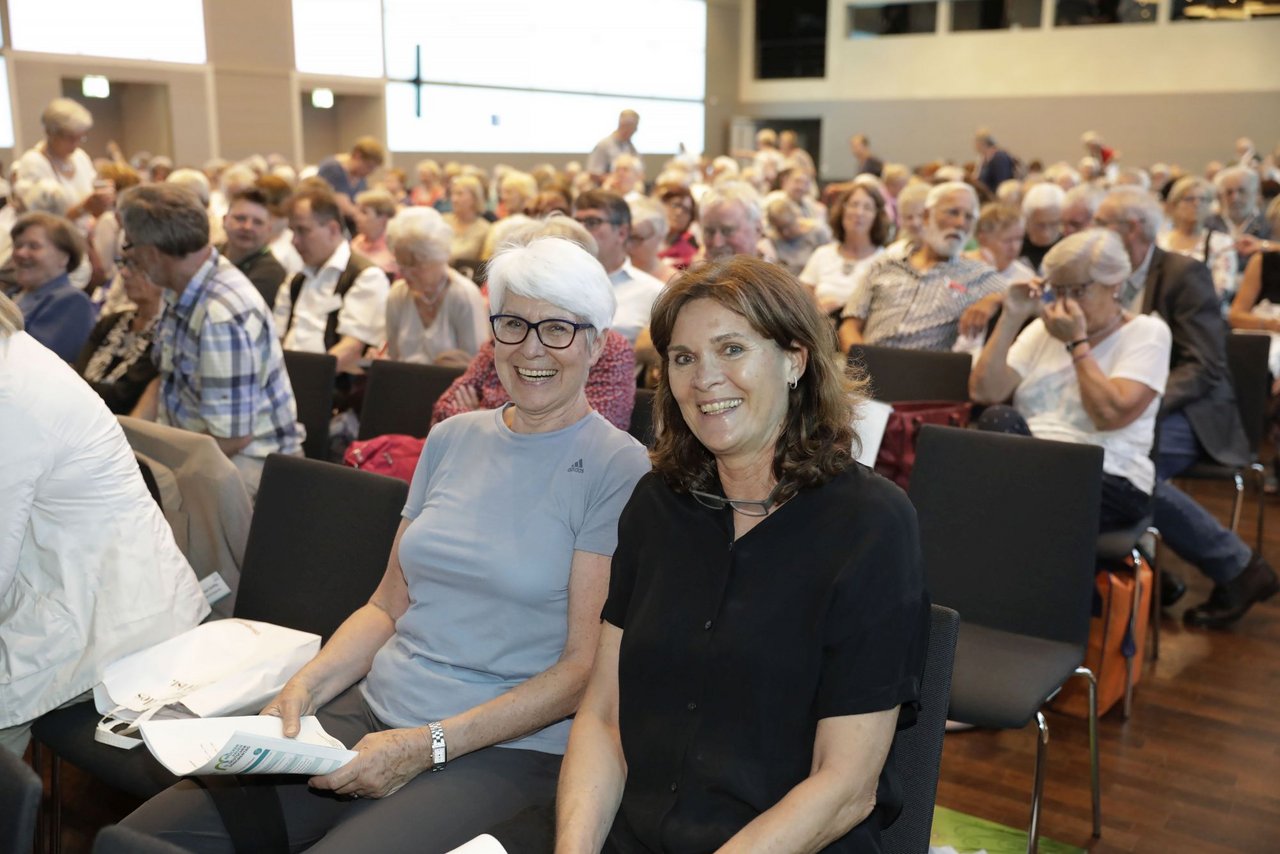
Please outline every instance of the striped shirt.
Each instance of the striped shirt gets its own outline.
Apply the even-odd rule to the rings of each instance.
[[[865,343],[907,349],[950,350],[956,342],[959,317],[965,310],[986,296],[1003,293],[1008,283],[992,268],[983,262],[961,257],[949,262],[938,264],[923,273],[915,269],[907,258],[896,258],[887,253],[876,259],[851,296],[842,313],[842,317],[864,319],[863,339]]]
[[[164,310],[155,332],[154,355],[161,377],[158,422],[224,439],[252,435],[250,443],[240,452],[247,457],[264,458],[271,453],[299,454],[304,433],[297,421],[295,400],[270,312],[258,291],[228,260],[213,251],[181,294],[165,291]]]

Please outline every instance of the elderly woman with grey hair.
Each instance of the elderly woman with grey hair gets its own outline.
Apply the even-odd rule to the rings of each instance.
[[[475,284],[447,265],[453,231],[433,208],[416,207],[403,210],[390,220],[386,230],[387,243],[399,268],[400,277],[391,287],[386,306],[386,359],[415,363],[465,366],[488,338],[489,332],[484,300]]]
[[[667,209],[657,201],[648,197],[634,196],[627,200],[631,215],[631,231],[627,241],[627,249],[632,264],[639,269],[655,277],[665,285],[677,274],[678,269],[666,259],[658,255],[664,246],[669,229]]]
[[[88,154],[80,147],[93,125],[92,115],[82,106],[69,98],[56,98],[48,105],[41,116],[45,138],[23,154],[13,165],[14,182],[36,182],[47,179],[56,181],[65,199],[65,216],[74,221],[85,215],[97,216],[114,205],[114,188],[105,184],[96,187],[96,171]]]
[[[1106,229],[1094,228],[1063,238],[1044,258],[1045,278],[1011,285],[1005,295],[1003,311],[970,376],[970,396],[977,403],[1000,404],[1012,398],[1012,406],[990,406],[980,418],[978,427],[1061,441],[1101,446],[1104,452],[1100,530],[1126,529],[1149,512],[1156,473],[1150,455],[1159,405],[1169,373],[1172,333],[1158,314],[1132,315],[1118,300],[1119,290],[1132,271],[1130,261],[1121,239]]]
[[[593,663],[620,511],[649,464],[643,446],[593,412],[584,390],[589,369],[600,357],[615,305],[613,288],[598,261],[568,240],[545,238],[499,251],[489,266],[496,367],[511,400],[503,407],[459,416],[433,428],[420,457],[382,581],[371,597],[262,711],[281,718],[286,737],[299,733],[299,716],[315,714],[328,732],[358,753],[353,760],[325,776],[260,779],[237,788],[237,804],[259,804],[275,819],[290,851],[445,852],[515,811],[552,801],[570,725]],[[220,814],[207,788],[188,779],[151,800],[124,823],[198,853],[233,850],[224,820],[239,828],[245,806]]]
[[[1170,225],[1161,231],[1157,238],[1157,246],[1168,252],[1174,252],[1194,258],[1209,267],[1218,296],[1224,303],[1229,303],[1236,290],[1238,269],[1235,241],[1229,233],[1213,229],[1208,223],[1215,197],[1214,184],[1197,176],[1185,176],[1174,183],[1168,195],[1166,207]]]
[[[1026,223],[1026,231],[1023,242],[1021,256],[1034,269],[1038,270],[1046,254],[1062,236],[1062,214],[1065,203],[1065,191],[1055,183],[1041,182],[1026,190],[1021,206]]]

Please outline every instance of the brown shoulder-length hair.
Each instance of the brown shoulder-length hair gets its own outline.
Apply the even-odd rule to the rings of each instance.
[[[851,424],[854,405],[865,397],[866,379],[854,374],[836,348],[830,327],[803,286],[782,267],[751,257],[742,255],[698,265],[674,279],[654,303],[649,332],[663,363],[654,402],[656,444],[651,456],[655,469],[675,491],[712,491],[718,479],[715,459],[686,425],[668,382],[669,355],[672,331],[682,308],[696,299],[710,299],[745,318],[756,332],[786,351],[807,350],[806,369],[789,395],[789,406],[774,455],[773,472],[777,480],[786,482],[778,497],[784,501],[802,488],[821,485],[848,467],[854,458],[851,449],[857,440]]]
[[[882,247],[888,244],[893,228],[893,224],[889,216],[884,198],[875,188],[861,184],[856,184],[846,192],[839,196],[831,207],[829,217],[829,224],[836,242],[843,243],[845,236],[843,220],[846,205],[855,193],[863,191],[875,204],[876,214],[869,233],[869,238],[874,245]]]

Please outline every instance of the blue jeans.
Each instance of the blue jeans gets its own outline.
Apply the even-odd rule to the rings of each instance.
[[[1251,550],[1238,536],[1218,522],[1214,516],[1169,481],[1206,455],[1184,414],[1176,411],[1160,421],[1158,455],[1156,461],[1157,481],[1154,492],[1154,521],[1166,544],[1177,554],[1219,585],[1228,582],[1241,573],[1251,558]]]

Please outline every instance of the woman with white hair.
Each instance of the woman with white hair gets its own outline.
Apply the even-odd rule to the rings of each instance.
[[[1207,225],[1216,196],[1212,182],[1196,176],[1185,176],[1174,183],[1169,193],[1166,206],[1170,225],[1157,236],[1157,244],[1162,250],[1186,255],[1206,264],[1210,269],[1218,296],[1225,303],[1229,303],[1236,292],[1238,267],[1235,242],[1229,233],[1212,229]]]
[[[1062,214],[1065,201],[1065,191],[1054,183],[1043,182],[1034,185],[1027,190],[1022,202],[1022,212],[1026,222],[1026,229],[1021,256],[1031,268],[1038,270],[1046,254],[1062,236]]]
[[[977,403],[1000,404],[1012,398],[1012,406],[990,406],[980,418],[978,427],[1060,441],[1097,445],[1104,451],[1100,531],[1117,530],[1132,525],[1149,511],[1156,473],[1150,456],[1158,409],[1168,376],[1171,348],[1171,331],[1157,313],[1131,315],[1118,300],[1119,289],[1131,273],[1131,264],[1120,238],[1107,229],[1094,228],[1063,238],[1044,258],[1045,278],[1011,285],[1005,295],[1003,311],[970,376],[970,396]]]
[[[114,189],[108,186],[95,187],[96,171],[88,154],[80,147],[93,125],[93,119],[88,110],[73,100],[66,98],[57,98],[50,102],[41,116],[45,138],[23,154],[13,165],[14,182],[36,182],[48,179],[56,182],[65,198],[66,211],[62,214],[74,222],[85,215],[97,216],[114,205]]]
[[[552,801],[570,724],[593,664],[620,512],[649,463],[643,446],[593,412],[584,389],[590,367],[599,359],[615,306],[613,288],[598,261],[566,239],[545,238],[503,249],[489,264],[496,366],[511,401],[503,407],[459,416],[433,427],[420,457],[383,579],[373,595],[262,711],[281,718],[286,736],[298,734],[300,716],[316,714],[326,731],[357,752],[356,758],[328,775],[255,781],[238,791],[277,815],[291,851],[447,852],[513,812]],[[186,779],[141,807],[124,823],[197,852],[231,850],[224,819],[236,823],[243,808],[221,817],[207,788]]]
[[[433,208],[413,207],[404,210],[391,219],[386,229],[387,244],[394,255],[401,276],[391,287],[386,306],[387,359],[414,363],[465,366],[488,338],[489,333],[484,300],[475,284],[448,266],[453,231]]]

